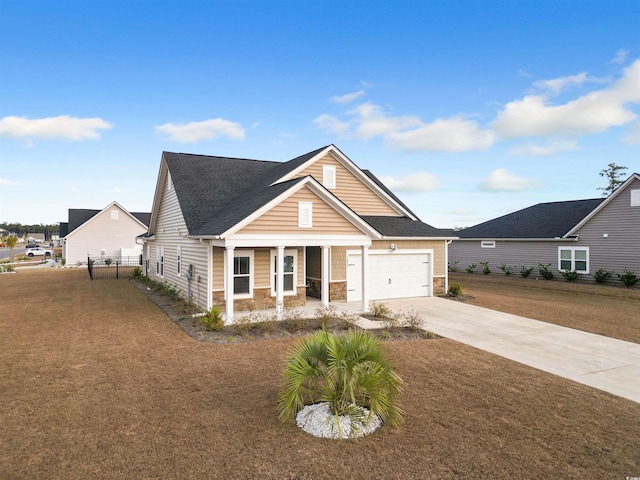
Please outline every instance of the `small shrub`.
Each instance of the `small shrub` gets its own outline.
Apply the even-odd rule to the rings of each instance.
[[[457,266],[459,262],[460,261],[454,261],[453,263],[449,263],[448,268],[449,271],[452,272],[457,272]]]
[[[294,333],[303,330],[307,325],[307,320],[303,318],[300,310],[285,309],[283,313],[282,324],[284,329],[290,333]]]
[[[391,329],[400,327],[402,324],[402,320],[404,316],[401,312],[397,314],[394,314],[390,312],[389,313],[385,318],[384,316],[384,323],[385,327]]]
[[[452,282],[449,286],[448,292],[447,292],[449,296],[456,297],[460,296],[462,293],[462,288],[459,282]]]
[[[507,277],[508,276],[512,273],[513,267],[514,266],[507,266],[504,262],[500,267],[500,268],[504,273]]]
[[[437,338],[437,335],[435,333],[428,331],[423,331],[422,333],[422,337],[426,339],[433,339]]]
[[[477,264],[473,263],[466,268],[466,271],[469,273],[475,273],[475,269],[477,266]]]
[[[598,270],[593,274],[592,275],[597,283],[604,283],[611,277],[613,273],[603,269],[601,268]]]
[[[380,302],[373,301],[371,304],[371,311],[374,317],[381,318],[385,318],[391,314],[391,310],[389,308],[387,304]]]
[[[624,287],[630,287],[634,285],[640,281],[640,279],[636,276],[634,272],[629,270],[625,269],[623,274],[617,274],[617,276],[622,283],[626,286]]]
[[[270,333],[274,330],[276,325],[276,321],[266,319],[264,320],[256,321],[252,322],[252,328],[257,331],[263,333]]]
[[[480,262],[480,263],[483,267],[482,273],[486,275],[490,274],[491,272],[491,271],[488,265],[488,262]]]
[[[386,330],[382,330],[381,332],[380,330],[379,337],[380,339],[387,340],[392,338],[392,334],[388,331]]]
[[[422,316],[419,312],[413,309],[404,315],[404,322],[406,326],[416,329],[419,329],[422,325]]]
[[[578,272],[574,270],[564,270],[560,272],[563,277],[569,282],[575,281],[579,276]]]
[[[140,267],[135,267],[132,272],[132,275],[134,279],[140,279],[142,276],[142,271]]]
[[[540,263],[538,266],[539,272],[542,277],[547,280],[548,280],[552,279],[554,275],[552,271],[550,269],[550,265],[552,264],[548,264],[544,265]]]
[[[338,318],[336,318],[336,328],[343,330],[347,330],[351,328],[356,324],[358,316],[354,313],[346,312],[342,312]]]
[[[232,324],[231,326],[234,332],[238,335],[243,336],[247,334],[251,330],[252,326],[252,321],[250,315],[243,315]]]
[[[220,307],[214,306],[201,318],[201,322],[206,330],[211,331],[221,331],[224,327],[224,319],[223,319]]]
[[[535,267],[530,267],[522,266],[521,269],[520,273],[523,278],[527,278],[533,272],[534,268]]]
[[[330,305],[326,306],[322,305],[316,308],[314,312],[314,318],[320,325],[324,324],[329,325],[333,323],[337,315],[337,309],[334,305]]]

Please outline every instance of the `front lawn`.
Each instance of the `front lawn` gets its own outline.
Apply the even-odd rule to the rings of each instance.
[[[89,281],[86,270],[44,270],[22,271],[0,277],[0,478],[120,479],[125,478],[393,479],[460,478],[622,478],[640,475],[640,404],[444,339],[423,341],[397,340],[385,343],[407,387],[399,399],[406,411],[406,423],[396,430],[385,426],[359,441],[334,441],[312,437],[291,424],[277,421],[277,394],[284,358],[295,339],[286,338],[227,345],[199,342],[187,335],[128,280]]]

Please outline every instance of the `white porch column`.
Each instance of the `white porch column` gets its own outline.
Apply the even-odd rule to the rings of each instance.
[[[362,254],[362,265],[361,272],[362,276],[361,280],[362,290],[362,311],[365,312],[369,311],[369,297],[368,274],[368,246],[361,246]]]
[[[225,289],[226,311],[226,320],[229,324],[233,321],[234,311],[234,253],[235,247],[226,246],[225,249]]]
[[[329,246],[322,246],[321,249],[321,302],[322,306],[328,306],[330,301],[330,266],[329,262],[330,248]]]
[[[278,320],[282,319],[284,311],[284,246],[277,246],[276,263],[276,313]]]

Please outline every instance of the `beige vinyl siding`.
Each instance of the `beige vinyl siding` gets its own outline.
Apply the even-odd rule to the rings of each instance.
[[[309,175],[313,176],[318,182],[322,184],[323,178],[322,167],[325,165],[335,166],[336,170],[336,188],[329,190],[353,210],[360,215],[391,215],[396,216],[399,214],[394,210],[382,199],[356,177],[331,155],[327,154],[299,173],[297,177]]]
[[[434,253],[434,277],[440,277],[445,276],[447,272],[445,261],[446,241],[442,240],[375,240],[377,241],[372,241],[371,250],[390,250],[391,243],[394,243],[400,251],[412,249],[432,249]]]
[[[100,251],[105,250],[104,258],[121,256],[121,248],[130,249],[137,248],[136,237],[146,232],[147,229],[117,205],[112,206],[97,214],[83,225],[79,227],[68,236],[65,251],[65,260],[67,264],[72,265],[78,262],[87,263],[87,256],[96,257],[102,256]],[[117,220],[111,220],[111,210],[117,210]]]
[[[169,188],[168,180],[166,180],[157,214],[157,220],[154,239],[148,241],[149,269],[149,277],[165,282],[173,286],[186,297],[188,289],[186,273],[190,264],[194,266],[193,271],[194,276],[191,283],[192,301],[201,308],[206,308],[207,298],[207,280],[209,273],[207,269],[207,254],[209,246],[206,242],[201,244],[198,240],[185,238],[188,233],[177,198],[174,190]],[[164,247],[164,278],[160,278],[156,274],[157,247]],[[179,244],[182,249],[182,274],[177,276],[177,248]]]
[[[289,234],[322,234],[347,235],[360,234],[362,232],[306,187],[304,187],[276,206],[240,230],[238,234],[248,234],[265,233],[269,234],[285,232]],[[298,228],[298,202],[312,202],[312,228]]]
[[[347,247],[331,247],[331,281],[346,281],[346,268],[347,264],[346,255]]]
[[[214,247],[213,250],[213,290],[224,290],[224,249],[219,247]]]

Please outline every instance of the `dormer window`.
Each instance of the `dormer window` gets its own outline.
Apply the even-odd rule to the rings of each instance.
[[[332,189],[336,188],[336,167],[331,165],[323,165],[322,169],[323,175],[323,186],[328,189]]]

